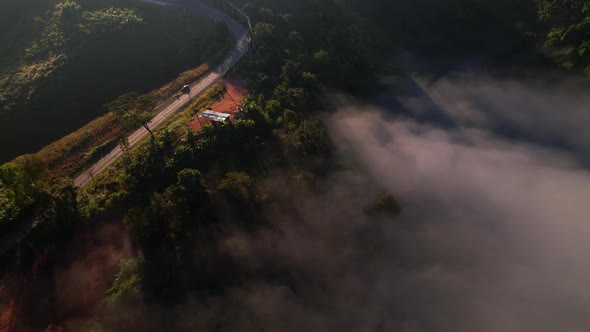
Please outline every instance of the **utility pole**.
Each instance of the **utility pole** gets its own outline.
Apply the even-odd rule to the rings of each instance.
[[[226,93],[230,98],[234,104],[238,107],[239,107],[239,106],[231,95],[227,89],[226,92]]]

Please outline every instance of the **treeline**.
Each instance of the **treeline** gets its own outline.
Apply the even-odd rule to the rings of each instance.
[[[350,0],[356,8],[375,20],[379,26],[396,44],[398,50],[414,52],[421,56],[434,57],[484,57],[494,59],[513,56],[532,47],[525,34],[536,24],[536,13],[534,0],[499,0],[489,1],[467,0],[450,0],[446,1],[424,0],[407,1],[403,0],[386,1],[376,0]]]
[[[357,92],[364,87],[370,85],[376,73],[382,69],[382,65],[392,47],[380,30],[367,19],[362,17],[347,4],[333,1],[300,1],[296,3],[267,1],[252,1],[245,5],[246,11],[256,22],[252,32],[255,42],[253,46],[257,62],[262,64],[261,69],[256,74],[258,78],[257,85],[258,90],[279,85],[301,86],[312,87],[318,81],[333,88]],[[250,67],[255,70],[257,63]]]
[[[569,70],[582,71],[590,75],[590,1],[584,0],[538,0],[538,13],[543,26],[543,34],[546,44],[553,52],[556,56],[561,66]]]
[[[138,246],[140,254],[137,258],[123,262],[103,310],[92,323],[113,330],[143,330],[149,322],[144,313],[135,312],[132,319],[115,314],[139,304],[147,307],[182,304],[190,295],[219,296],[230,287],[238,285],[251,278],[265,278],[269,276],[251,275],[241,270],[240,264],[218,249],[217,240],[228,230],[235,228],[252,231],[269,224],[261,211],[273,204],[287,209],[292,202],[282,200],[261,189],[261,185],[271,173],[279,170],[292,175],[290,182],[284,184],[285,193],[299,186],[313,185],[316,177],[326,174],[332,167],[330,142],[325,127],[315,118],[321,110],[326,109],[324,92],[327,87],[360,93],[364,84],[374,80],[382,62],[378,52],[384,48],[379,31],[347,6],[317,7],[315,1],[304,1],[291,8],[252,3],[243,7],[254,21],[252,51],[240,62],[239,73],[250,79],[252,93],[242,103],[242,116],[231,124],[204,125],[202,132],[167,130],[154,133],[154,137],[136,150],[130,151],[116,167],[90,187],[82,197],[80,210],[91,219],[114,210],[125,211],[123,219]],[[392,196],[388,196],[370,211],[390,210],[396,203]],[[215,90],[194,102],[196,111],[217,94]],[[284,282],[277,275],[275,282]]]
[[[538,64],[542,66],[547,64],[544,58],[548,56],[556,61],[560,67],[570,70],[589,73],[590,69],[590,2],[586,0],[497,0],[493,1],[459,0],[440,1],[426,0],[405,1],[357,0],[349,0],[358,10],[375,20],[377,24],[395,43],[396,48],[400,51],[410,51],[420,56],[431,57],[454,57],[460,59],[471,57],[478,57],[510,64]]]
[[[44,28],[40,38],[32,43],[31,47],[26,49],[26,57],[32,59],[43,57],[49,54],[53,55],[71,52],[69,49],[83,46],[83,39],[88,38],[95,34],[100,33],[116,32],[128,26],[144,22],[135,10],[127,8],[107,8],[94,11],[85,11],[80,4],[69,0],[56,4],[54,12],[45,19],[40,17],[36,18],[35,23],[44,26]]]
[[[166,306],[183,305],[190,297],[213,298],[220,296],[229,288],[238,286],[249,279],[262,277],[242,270],[241,265],[218,247],[218,240],[232,230],[254,231],[269,225],[262,212],[272,204],[285,207],[293,202],[283,202],[261,189],[260,185],[271,172],[281,169],[294,175],[290,183],[283,183],[283,192],[291,191],[290,187],[312,183],[315,176],[326,171],[326,159],[329,143],[325,128],[317,121],[303,118],[290,111],[283,112],[284,121],[278,123],[252,98],[245,102],[245,118],[230,124],[212,126],[206,124],[201,133],[186,132],[182,136],[169,131],[159,132],[156,136],[137,150],[127,154],[117,167],[96,182],[81,198],[82,204],[80,208],[85,218],[98,219],[115,211],[124,211],[124,223],[138,248],[138,256],[123,262],[101,310],[91,324],[111,330],[144,330],[156,324],[167,324],[165,320],[152,322],[147,315],[151,309]],[[172,322],[172,329],[182,321]]]
[[[49,180],[41,187],[31,185],[48,178],[41,170],[35,178],[35,163],[16,164],[0,170],[4,183],[14,183],[13,190],[0,193],[18,203],[10,207],[8,215],[32,208],[41,211],[40,226],[20,247],[30,257],[69,232],[75,224],[100,220],[105,217],[122,219],[138,249],[136,257],[123,261],[98,315],[88,324],[98,330],[136,330],[157,329],[148,316],[150,307],[172,307],[186,302],[190,295],[219,296],[228,288],[252,280],[271,280],[275,284],[291,287],[288,273],[275,266],[266,267],[262,271],[244,271],[240,264],[218,247],[217,240],[229,230],[236,228],[252,232],[261,227],[271,227],[261,211],[271,206],[286,210],[297,198],[297,194],[274,197],[264,189],[263,182],[273,172],[283,172],[289,180],[281,184],[283,192],[297,192],[296,186],[310,187],[335,166],[331,158],[331,143],[325,129],[315,116],[326,108],[325,91],[332,88],[361,94],[382,70],[384,62],[391,52],[408,50],[436,56],[471,56],[485,54],[502,59],[521,49],[525,52],[546,27],[539,25],[538,16],[547,11],[553,19],[564,14],[560,25],[578,21],[566,16],[585,7],[568,7],[571,2],[551,2],[545,11],[537,12],[537,4],[531,1],[504,1],[488,2],[461,0],[441,1],[400,1],[258,0],[240,4],[254,22],[252,51],[239,64],[238,74],[250,79],[252,94],[243,101],[242,117],[231,124],[205,125],[200,133],[178,129],[156,131],[149,141],[127,152],[119,163],[87,189],[75,191],[66,183]],[[365,208],[368,215],[395,215],[402,209],[392,195],[383,194]],[[195,114],[220,93],[218,89],[194,102],[193,106]],[[110,107],[128,110],[127,103],[114,103]],[[162,325],[173,330],[179,321]],[[543,20],[547,24],[558,27],[557,21]],[[126,95],[121,102],[127,97],[136,102],[137,95]],[[585,34],[575,35],[583,40]],[[555,9],[571,8],[564,12]]]
[[[175,131],[161,131],[141,148],[126,155],[119,166],[89,189],[81,207],[84,214],[92,216],[115,210],[124,211],[124,222],[139,247],[139,257],[123,262],[111,289],[105,306],[92,324],[114,330],[142,330],[154,323],[145,316],[151,307],[166,307],[185,303],[193,294],[200,298],[222,296],[227,289],[254,280],[263,280],[293,288],[288,273],[273,265],[258,271],[244,270],[239,262],[220,250],[216,241],[228,230],[236,228],[253,232],[261,227],[272,227],[261,211],[272,206],[287,210],[297,196],[286,195],[287,200],[274,197],[263,189],[262,183],[273,172],[280,171],[289,175],[290,181],[281,184],[283,192],[291,192],[299,185],[312,187],[319,177],[332,169],[330,156],[331,146],[326,130],[314,117],[325,108],[325,88],[360,93],[382,68],[381,54],[406,48],[424,52],[436,50],[438,55],[463,55],[491,52],[496,56],[510,56],[511,46],[519,46],[524,33],[517,31],[509,16],[501,17],[503,11],[516,8],[506,2],[491,14],[475,3],[464,9],[462,1],[450,2],[450,9],[433,2],[400,2],[368,1],[369,9],[376,10],[378,4],[392,7],[403,33],[394,28],[383,33],[367,19],[378,15],[361,17],[354,9],[360,3],[329,1],[260,1],[242,4],[254,22],[252,51],[240,64],[240,73],[252,80],[252,94],[243,101],[243,117],[232,124],[206,125],[200,133]],[[401,208],[393,196],[384,193],[366,208],[367,215],[398,214]],[[177,321],[165,327],[179,330],[182,323]],[[429,14],[440,26],[422,17],[429,10]],[[474,32],[460,29],[474,23]],[[132,317],[128,315],[130,308],[144,307],[148,310],[132,310]],[[493,24],[497,33],[485,31]],[[433,8],[415,9],[433,3]],[[396,42],[389,45],[386,35]],[[386,8],[380,8],[379,14],[384,15]],[[385,17],[379,26],[387,26]],[[124,318],[116,312],[127,312]]]

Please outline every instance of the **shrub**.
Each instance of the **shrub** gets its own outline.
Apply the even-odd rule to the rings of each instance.
[[[401,207],[399,203],[392,194],[388,193],[380,193],[376,198],[365,210],[366,213],[370,215],[384,215],[393,216],[401,214]]]

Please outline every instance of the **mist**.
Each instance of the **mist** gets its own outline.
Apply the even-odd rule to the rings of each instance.
[[[253,229],[234,228],[223,232],[214,251],[231,259],[236,282],[217,294],[188,293],[186,303],[170,306],[148,302],[145,307],[122,307],[104,317],[114,330],[125,330],[128,322],[137,330],[212,331],[291,331],[522,332],[587,331],[590,321],[590,265],[587,258],[590,251],[590,171],[588,164],[590,149],[587,86],[586,80],[561,78],[545,81],[511,80],[457,73],[434,81],[415,77],[412,94],[395,89],[385,98],[378,98],[373,104],[341,98],[339,110],[324,119],[336,151],[339,168],[311,181],[294,179],[292,172],[275,169],[256,185],[256,193],[272,202],[260,211],[267,225]],[[366,214],[366,209],[382,191],[394,194],[402,207],[401,216]],[[67,274],[79,275],[77,267]]]
[[[313,184],[297,183],[289,173],[274,172],[258,187],[257,192],[267,194],[275,201],[262,211],[271,226],[248,232],[237,228],[219,241],[219,250],[230,256],[237,265],[242,282],[216,297],[192,296],[188,304],[173,308],[151,308],[148,315],[149,327],[162,326],[173,330],[282,331],[519,332],[586,331],[590,323],[590,265],[587,258],[590,248],[590,172],[585,165],[590,145],[582,129],[589,122],[584,110],[587,101],[580,84],[570,81],[568,90],[549,85],[460,75],[432,82],[415,79],[423,94],[395,98],[396,102],[375,106],[349,100],[325,121],[343,166]],[[375,216],[365,213],[367,206],[383,191],[395,194],[403,209],[400,216]],[[424,111],[437,113],[451,120],[443,125],[437,121],[417,120]]]
[[[404,208],[403,216],[397,222],[413,227],[386,231],[390,243],[381,254],[390,258],[381,260],[379,284],[385,296],[393,295],[415,331],[585,331],[590,323],[590,292],[587,288],[590,269],[586,256],[590,250],[590,173],[584,164],[588,159],[590,144],[587,128],[590,123],[587,107],[590,101],[584,92],[587,81],[565,80],[546,84],[458,75],[429,83],[425,80],[415,79],[424,94],[398,100],[405,113],[442,112],[452,126],[440,126],[436,122],[416,121],[409,117],[391,117],[400,109],[369,106],[347,106],[329,120],[332,134],[342,153],[354,156],[383,187],[397,195]]]
[[[590,86],[590,80],[571,76],[565,79],[563,75],[542,73],[523,79],[499,79],[484,75],[460,73],[449,75],[430,83],[426,80],[416,77],[412,79],[420,91],[416,98],[407,98],[399,101],[414,115],[428,111],[428,105],[433,106],[456,126],[467,128],[476,128],[488,130],[499,136],[526,142],[531,142],[544,147],[557,147],[572,151],[571,157],[585,160],[590,154],[590,132],[585,130],[590,121],[590,114],[587,110],[590,103],[590,97],[586,92]]]

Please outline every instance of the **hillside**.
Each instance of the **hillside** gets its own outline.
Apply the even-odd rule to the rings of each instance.
[[[40,24],[35,24],[35,17],[43,16],[45,11],[50,9],[55,3],[55,1],[41,0],[26,0],[22,1],[14,0],[8,0],[0,2],[0,12],[2,16],[0,23],[0,42],[3,46],[0,50],[0,71],[4,71],[24,60],[25,51],[41,31],[42,27]]]
[[[107,105],[108,115],[95,121],[116,128],[98,147],[86,141],[76,154],[66,150],[85,134],[77,131],[36,154],[22,156],[0,168],[0,229],[26,214],[37,224],[0,263],[0,328],[42,330],[51,327],[84,331],[418,331],[464,332],[583,331],[588,326],[587,255],[590,249],[587,203],[590,192],[587,77],[588,1],[372,0],[237,0],[233,3],[252,20],[250,51],[226,77],[201,94],[134,145],[126,141],[129,127],[145,127],[153,114],[156,92],[123,94]],[[83,58],[108,62],[129,61],[107,76],[94,71],[92,84],[108,85],[107,77],[140,75],[131,63],[135,53],[106,55],[100,50],[148,47],[131,35],[149,26],[149,18],[170,15],[165,25],[179,29],[178,13],[146,6],[127,13],[138,23],[75,48],[63,47],[69,61],[61,67],[63,88],[86,75]],[[77,187],[70,176],[118,144],[122,156],[100,174],[91,174],[89,185]],[[199,116],[205,109],[230,114],[228,122],[214,122]],[[221,26],[204,26],[203,40],[215,39]],[[185,83],[182,76],[159,91],[174,92]],[[231,16],[236,11],[220,0],[210,1]],[[193,81],[211,67],[203,66],[187,74]],[[102,6],[89,0],[80,3],[91,11]],[[91,84],[69,88],[81,95]],[[69,163],[58,170],[51,168],[65,159]]]
[[[71,14],[66,14],[64,8],[53,6],[53,1],[37,1],[33,2],[9,1],[1,3],[9,9],[0,11],[3,24],[11,25],[0,36],[11,47],[3,48],[0,82],[0,139],[19,143],[0,146],[0,161],[4,162],[20,154],[33,152],[79,127],[105,112],[103,105],[120,95],[131,91],[144,92],[159,86],[175,77],[178,73],[203,63],[223,46],[216,43],[213,36],[213,24],[174,8],[163,8],[138,1],[98,1],[88,0],[70,8]]]

